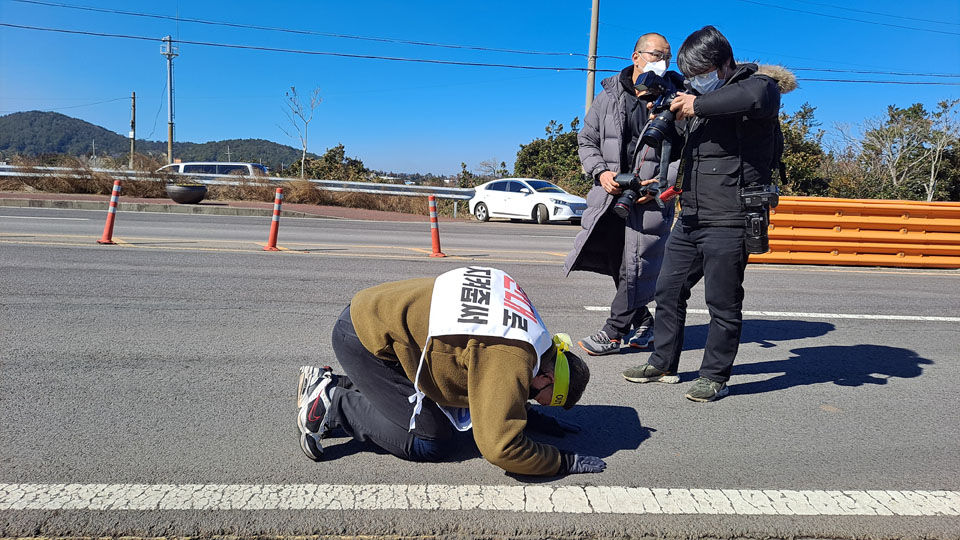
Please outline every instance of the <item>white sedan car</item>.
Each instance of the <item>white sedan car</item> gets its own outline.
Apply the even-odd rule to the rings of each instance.
[[[503,217],[517,219],[532,219],[541,224],[551,221],[574,221],[579,220],[587,206],[584,198],[570,194],[554,184],[541,180],[522,178],[505,178],[485,183],[475,187],[475,195],[469,202],[469,210],[479,221],[486,222],[491,217]]]

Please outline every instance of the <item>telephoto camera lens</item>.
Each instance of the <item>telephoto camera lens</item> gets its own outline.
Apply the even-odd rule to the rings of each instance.
[[[769,252],[768,220],[766,212],[748,212],[745,219],[746,228],[745,245],[747,252],[751,254],[761,254]]]
[[[665,138],[669,137],[670,130],[673,129],[673,124],[675,120],[675,115],[670,109],[665,109],[649,122],[641,135],[641,140],[643,144],[656,148],[660,147]]]
[[[627,189],[622,192],[622,194],[616,201],[614,205],[614,211],[618,217],[626,219],[635,203],[639,193],[633,189]]]

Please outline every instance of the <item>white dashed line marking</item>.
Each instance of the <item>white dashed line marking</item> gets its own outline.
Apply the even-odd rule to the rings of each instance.
[[[907,321],[948,322],[960,322],[960,317],[924,316],[894,315],[851,314],[829,313],[795,312],[761,311],[743,311],[743,316],[789,318],[820,319],[851,319],[874,320]],[[583,306],[588,311],[609,311],[609,306]],[[707,309],[688,309],[687,314],[710,314]]]
[[[673,489],[611,486],[586,486],[372,485],[328,485],[322,484],[276,485],[66,484],[0,484],[0,511],[23,510],[59,511],[64,510],[104,511],[109,510],[306,510],[329,509],[360,510],[492,510],[510,512],[578,514],[588,513],[647,514],[878,516],[960,516],[960,491],[897,491],[883,490],[861,491],[696,489]]]
[[[76,218],[54,217],[23,216],[0,216],[0,218],[11,219],[24,219],[47,220],[56,220],[79,221],[86,221],[90,218]]]

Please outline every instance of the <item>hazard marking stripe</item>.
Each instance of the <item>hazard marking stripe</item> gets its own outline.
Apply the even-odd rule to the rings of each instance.
[[[952,322],[960,322],[960,317],[928,316],[893,315],[858,314],[826,313],[800,312],[756,311],[743,311],[743,316],[819,319],[851,319],[874,320],[909,321]],[[587,311],[609,311],[609,306],[583,306]],[[707,309],[688,309],[687,314],[710,314]]]
[[[369,485],[229,485],[65,484],[0,484],[0,511],[21,510],[289,510],[293,509],[420,510],[488,510],[535,513],[689,514],[855,516],[960,516],[960,491],[893,491],[682,489],[606,486]]]

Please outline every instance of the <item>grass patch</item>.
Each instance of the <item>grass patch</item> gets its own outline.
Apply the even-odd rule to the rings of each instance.
[[[403,196],[321,190],[307,180],[288,179],[279,185],[259,184],[254,177],[236,176],[238,186],[209,185],[205,200],[220,201],[247,201],[274,202],[276,187],[284,187],[284,203],[334,206],[424,215],[429,215],[427,196]],[[10,162],[30,175],[17,177],[0,177],[0,191],[11,191],[108,195],[112,193],[113,179],[107,174],[94,170],[88,160],[61,155],[33,157],[14,157]],[[166,163],[138,154],[135,160],[135,170],[147,175],[122,182],[122,196],[141,198],[169,199],[164,186],[169,182],[182,181],[179,177],[166,173],[153,172]],[[455,201],[438,199],[438,214],[452,217]],[[116,170],[127,166],[105,157],[99,164],[100,168]],[[458,216],[467,217],[467,206],[465,200],[458,203]],[[40,167],[62,167],[70,170],[58,171],[43,171]]]

